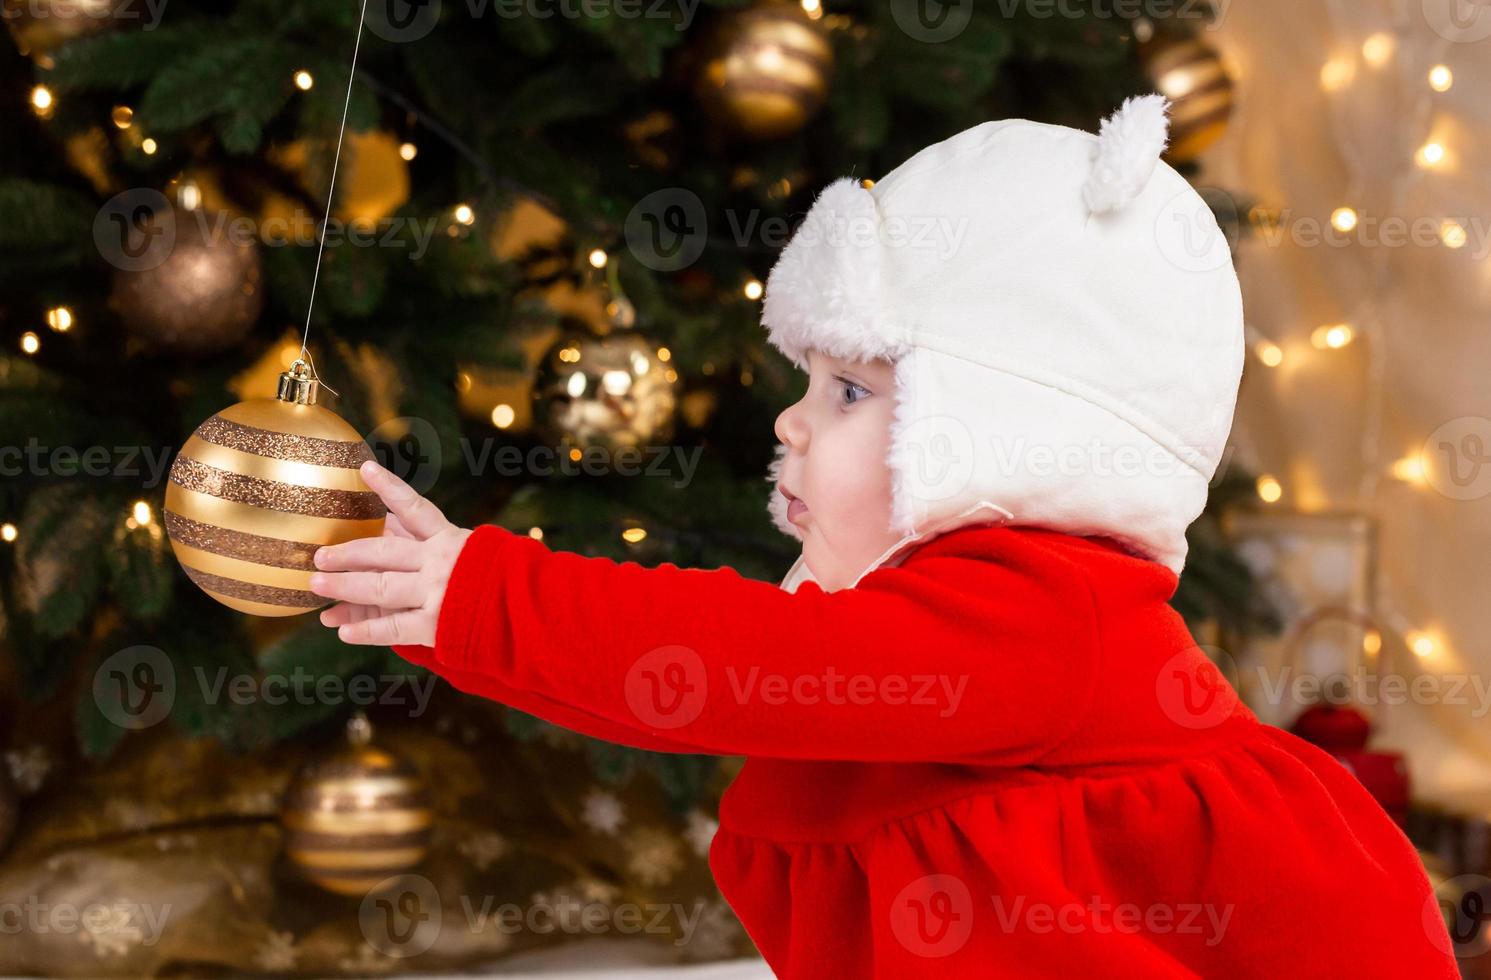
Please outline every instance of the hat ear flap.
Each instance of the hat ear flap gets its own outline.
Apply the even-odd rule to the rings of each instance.
[[[1118,210],[1138,196],[1150,178],[1168,142],[1168,120],[1166,114],[1170,104],[1164,95],[1156,94],[1130,97],[1101,124],[1093,169],[1082,190],[1084,200],[1092,213]]]

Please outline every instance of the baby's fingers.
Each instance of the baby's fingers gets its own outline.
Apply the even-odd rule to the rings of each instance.
[[[397,476],[372,459],[361,464],[360,473],[371,490],[377,493],[389,511],[399,519],[400,525],[417,539],[424,540],[452,526],[439,509]]]
[[[342,602],[322,610],[319,617],[322,625],[335,628],[345,624],[357,622],[372,618],[378,618],[384,613],[375,607]]]
[[[386,609],[418,608],[424,605],[427,595],[427,586],[418,574],[386,571],[350,572],[319,572],[312,575],[309,583],[312,591],[321,596]]]
[[[346,624],[339,627],[338,636],[344,643],[382,646],[405,645],[429,645],[433,640],[433,636],[423,636],[418,613],[406,609],[382,617]]]
[[[421,566],[421,552],[418,543],[408,538],[383,536],[356,539],[337,545],[318,548],[314,555],[315,568],[331,571],[352,570],[368,570],[417,571]]]

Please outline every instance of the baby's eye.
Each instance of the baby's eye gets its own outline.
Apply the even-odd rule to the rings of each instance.
[[[835,380],[842,386],[841,404],[852,404],[871,393],[866,388],[843,377],[835,376]],[[858,397],[853,396],[858,392]]]

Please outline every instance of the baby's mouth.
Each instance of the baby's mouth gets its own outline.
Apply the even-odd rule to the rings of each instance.
[[[779,485],[778,489],[788,501],[786,516],[789,522],[799,523],[798,519],[809,510],[807,505],[783,486]]]

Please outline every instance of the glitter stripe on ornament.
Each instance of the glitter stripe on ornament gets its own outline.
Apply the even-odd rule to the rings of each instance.
[[[187,489],[169,481],[166,490],[166,509],[208,525],[279,539],[326,544],[335,544],[361,537],[382,535],[384,519],[364,521],[332,521],[318,516],[267,510]]]
[[[311,570],[289,569],[255,563],[214,554],[194,548],[176,540],[173,545],[179,563],[191,566],[200,572],[212,574],[222,578],[251,584],[303,591],[310,589]]]
[[[232,473],[179,455],[174,462],[170,474],[170,481],[183,488],[215,497],[266,509],[336,519],[366,520],[385,517],[386,509],[377,494],[370,491],[348,491],[299,486]]]
[[[363,462],[375,458],[364,441],[340,441],[262,429],[229,420],[220,413],[203,422],[194,434],[211,443],[259,456],[323,466],[356,469]]]
[[[246,583],[205,572],[183,564],[183,568],[192,581],[206,590],[233,598],[251,601],[268,605],[314,609],[333,601],[313,592]]]
[[[168,510],[164,515],[166,530],[171,539],[200,550],[226,557],[282,568],[304,570],[313,570],[313,556],[319,545],[304,542],[283,540],[241,531],[230,530],[202,523]]]
[[[369,489],[359,470],[318,465],[259,456],[209,442],[193,434],[182,447],[178,455],[230,472],[250,477],[273,480],[294,485],[332,490],[365,491]]]

